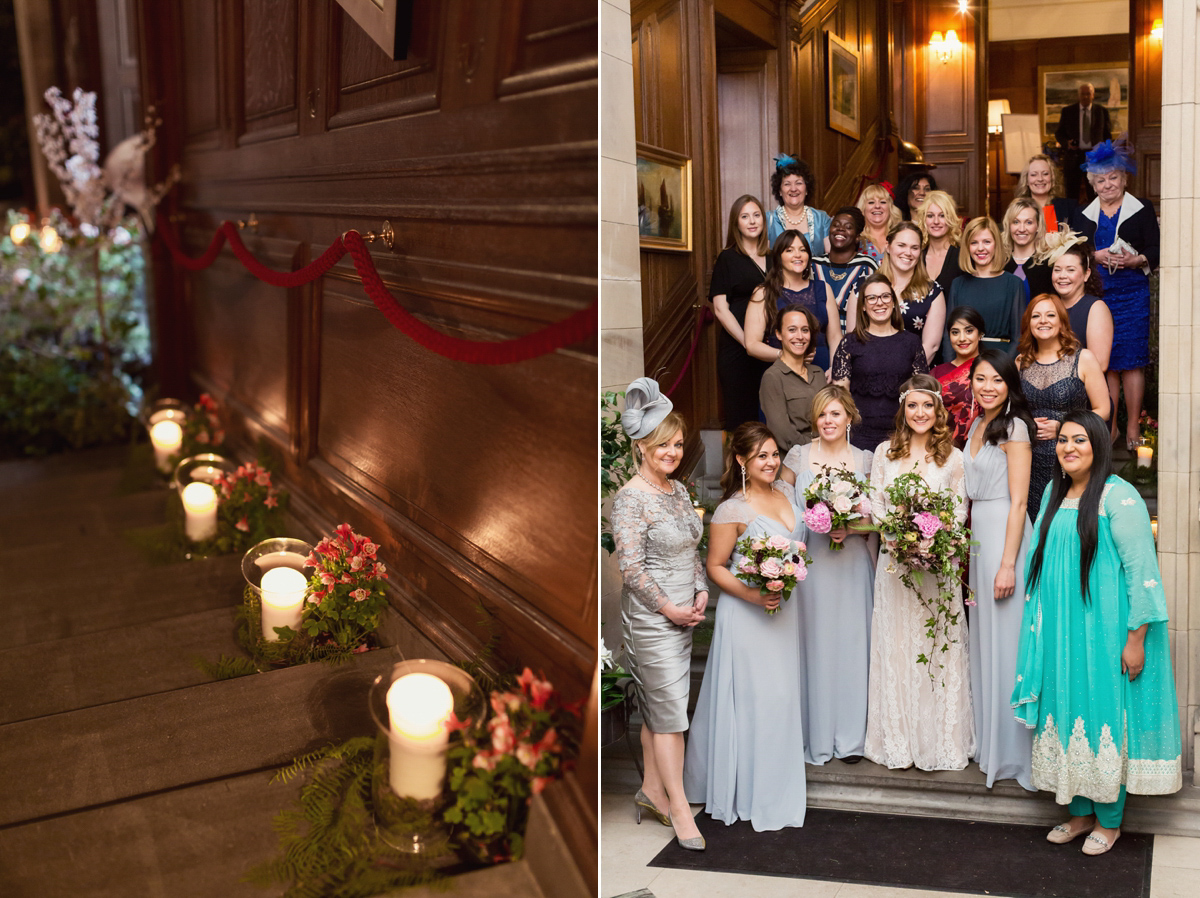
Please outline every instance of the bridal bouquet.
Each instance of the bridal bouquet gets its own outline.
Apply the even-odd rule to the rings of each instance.
[[[820,474],[816,475],[804,492],[805,505],[804,520],[809,529],[815,533],[826,534],[835,529],[852,529],[855,522],[865,519],[869,511],[868,491],[869,485],[847,469],[822,465]],[[842,551],[844,543],[830,539],[831,551]]]
[[[926,633],[931,641],[933,654],[941,654],[949,650],[948,628],[958,624],[960,612],[953,610],[955,598],[962,585],[960,571],[969,558],[971,540],[965,525],[955,522],[955,509],[960,500],[953,493],[932,489],[917,472],[909,472],[898,477],[886,487],[887,511],[878,523],[883,542],[881,551],[888,553],[900,567],[900,580],[905,587],[913,591],[931,615],[926,621]],[[926,573],[936,577],[937,594],[930,599],[921,594],[920,587]],[[923,652],[916,659],[918,664],[925,664],[933,678],[932,659]],[[889,564],[888,572],[896,572],[895,564]]]
[[[805,543],[777,535],[766,537],[746,537],[736,543],[735,552],[743,556],[736,564],[736,576],[749,585],[759,587],[762,595],[782,591],[782,599],[786,601],[795,585],[807,577],[807,564],[813,560],[806,552]],[[768,614],[777,613],[777,609],[767,609]]]

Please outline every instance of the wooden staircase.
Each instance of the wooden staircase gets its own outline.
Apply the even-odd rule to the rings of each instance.
[[[127,447],[0,464],[0,777],[0,894],[7,896],[260,896],[277,893],[240,882],[247,869],[277,855],[272,818],[296,799],[300,783],[270,785],[271,773],[302,753],[374,730],[365,706],[368,683],[398,658],[394,647],[363,654],[344,666],[314,664],[214,682],[193,664],[194,657],[215,661],[220,654],[240,654],[234,638],[234,614],[243,590],[239,556],[154,566],[124,531],[163,523],[169,495],[165,487],[122,492]],[[535,806],[527,860],[466,875],[456,880],[456,894],[519,895],[579,894],[539,885],[536,827],[545,832],[544,805]],[[542,839],[552,852],[553,834]]]

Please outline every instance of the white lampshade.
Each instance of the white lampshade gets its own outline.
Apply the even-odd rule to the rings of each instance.
[[[1011,113],[1010,102],[1006,99],[1000,99],[996,100],[989,100],[988,105],[988,133],[995,134],[1001,133],[1002,129],[1002,115]]]

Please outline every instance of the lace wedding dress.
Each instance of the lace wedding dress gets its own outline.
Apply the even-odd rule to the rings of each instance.
[[[957,624],[948,628],[949,651],[936,653],[924,624],[930,613],[915,593],[901,584],[899,567],[892,556],[881,551],[876,570],[869,680],[865,757],[892,770],[914,766],[926,770],[963,769],[975,750],[975,733],[971,704],[966,631],[961,594],[957,592],[950,608],[959,615]],[[888,443],[880,443],[874,454],[871,476],[873,514],[877,521],[887,512],[886,485],[913,467],[910,459],[888,460]],[[966,513],[963,459],[960,451],[954,448],[942,468],[931,463],[924,477],[933,489],[952,491],[961,501],[956,513],[960,522],[965,521]],[[936,579],[926,574],[919,593],[930,600],[937,595]],[[932,658],[933,680],[926,665],[916,662],[922,653]]]

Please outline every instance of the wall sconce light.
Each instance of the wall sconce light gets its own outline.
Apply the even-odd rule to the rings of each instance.
[[[1002,132],[1002,115],[1011,113],[1010,102],[1006,99],[988,100],[988,125],[987,129],[989,134],[998,134]]]
[[[966,14],[968,11],[968,0],[958,0],[958,12],[961,14]]]
[[[956,51],[961,48],[961,43],[954,29],[949,29],[944,36],[941,31],[934,31],[930,39],[930,46],[939,62],[943,64],[948,63]]]
[[[1164,26],[1162,18],[1155,18],[1153,21],[1150,36],[1160,42],[1163,38]]]

